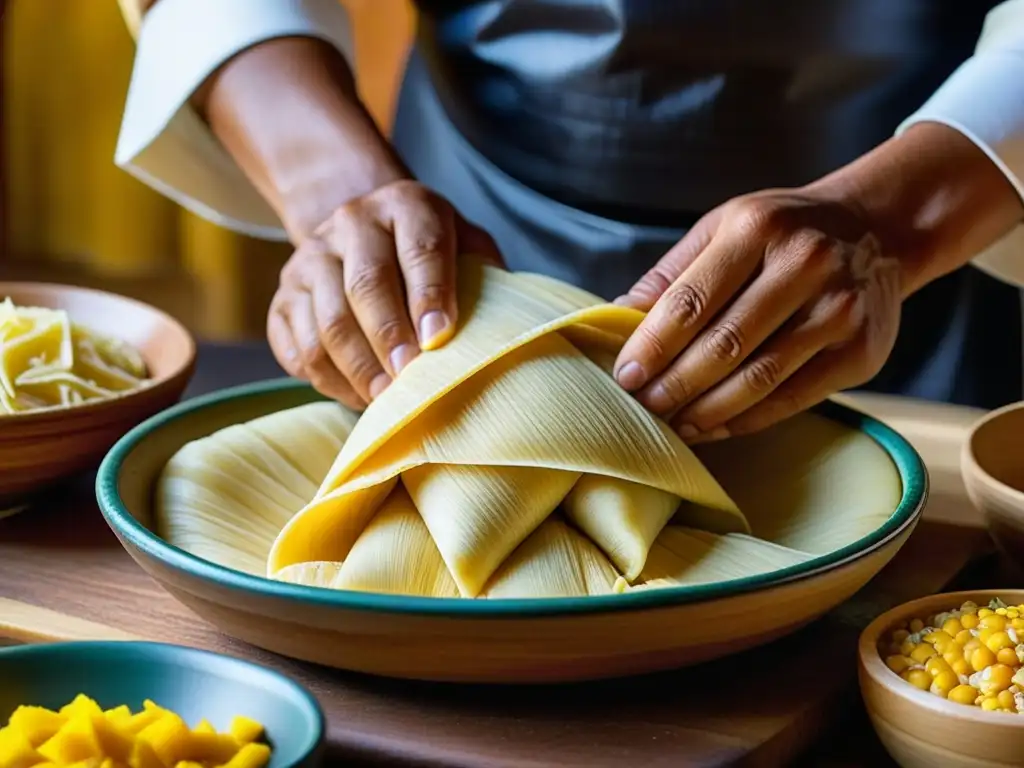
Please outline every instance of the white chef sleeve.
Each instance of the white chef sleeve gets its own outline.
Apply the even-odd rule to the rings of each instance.
[[[142,0],[119,0],[126,21],[138,44],[115,155],[116,164],[162,194],[207,220],[250,236],[281,241],[288,239],[279,219],[189,103],[192,93],[222,64],[240,52],[260,42],[287,36],[313,36],[334,45],[354,65],[349,16],[339,0],[159,0],[143,18],[141,12]]]
[[[897,133],[901,133],[914,124],[927,121],[941,123],[957,130],[974,142],[999,167],[1024,201],[1024,0],[1009,0],[994,8],[988,15],[975,54],[956,71],[923,106],[900,126]],[[974,259],[974,264],[984,271],[1008,283],[1024,287],[1024,224]]]

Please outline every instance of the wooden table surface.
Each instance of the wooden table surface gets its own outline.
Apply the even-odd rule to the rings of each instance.
[[[744,665],[779,665],[778,671],[757,670],[759,685],[773,686],[773,704],[800,712],[802,691],[790,678],[794,659],[815,657],[807,672],[819,676],[852,665],[850,640],[857,630],[840,614],[766,649],[708,665],[692,672],[584,687],[561,687],[540,695],[534,690],[443,687],[346,675],[270,657],[217,634],[163,592],[127,558],[96,513],[90,478],[82,478],[53,496],[52,502],[0,524],[0,594],[109,624],[148,637],[193,644],[257,658],[298,677],[325,699],[326,686],[343,687],[344,705],[327,706],[333,740],[346,748],[334,754],[349,764],[445,765],[445,740],[467,742],[478,757],[466,765],[555,765],[542,757],[554,745],[572,740],[581,746],[573,753],[560,752],[562,764],[595,765],[594,754],[609,764],[680,765],[668,747],[717,734],[715,765],[730,764],[730,753],[748,765],[737,728],[723,727],[731,696],[746,697]],[[946,441],[932,441],[934,429],[960,429],[977,415],[927,404],[922,415],[940,414],[934,421],[918,418],[900,424],[917,406],[884,398],[859,398],[856,404],[898,427],[917,447],[931,467],[934,494],[928,515],[943,523],[922,524],[906,547],[941,560],[984,548],[984,538],[964,502],[955,458]],[[838,768],[891,765],[864,716],[851,675],[837,674],[837,681],[817,681],[818,696],[807,709],[819,708],[828,693],[831,723],[842,722],[835,732],[818,732],[816,744],[799,765]],[[203,347],[189,395],[281,374],[264,346],[208,346]],[[826,721],[823,711],[801,712],[798,723],[810,733],[789,732],[776,743],[767,743],[748,764],[779,765],[774,756],[791,755],[794,743],[806,744]],[[937,591],[947,580],[941,569],[915,566],[905,557],[882,585],[883,598],[907,599],[900,592],[905,579],[917,578]],[[997,560],[984,557],[959,577],[955,586],[1011,586]],[[745,727],[756,729],[760,719],[767,734],[776,712],[751,717],[748,703]],[[638,748],[636,738],[646,732],[649,744]],[[701,729],[689,737],[680,722]],[[18,581],[17,573],[43,574]],[[127,610],[134,605],[145,605],[149,610]]]

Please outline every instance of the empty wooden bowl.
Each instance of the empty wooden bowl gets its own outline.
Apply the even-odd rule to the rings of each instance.
[[[66,309],[71,319],[96,331],[127,342],[140,352],[152,377],[145,387],[120,394],[113,398],[33,412],[0,415],[0,509],[8,509],[56,481],[97,465],[107,450],[132,427],[180,399],[193,371],[196,351],[192,336],[180,323],[162,311],[132,299],[100,291],[64,285],[0,281],[0,300],[8,296],[16,305]]]
[[[967,492],[972,502],[983,514],[990,532],[998,547],[1020,568],[1024,568],[1024,403],[1017,403],[991,412],[979,420],[972,429],[964,443],[961,454],[961,472]]]
[[[834,405],[822,409],[819,416],[844,424],[872,467],[890,463],[882,483],[892,482],[892,506],[878,511],[877,527],[851,544],[795,565],[759,575],[707,583],[603,596],[474,600],[334,590],[287,583],[226,567],[173,546],[152,531],[154,489],[164,465],[179,448],[218,429],[318,399],[304,383],[281,380],[243,386],[182,403],[138,426],[107,455],[97,477],[97,497],[107,521],[131,556],[175,597],[226,634],[280,654],[333,667],[395,677],[458,682],[534,683],[605,678],[661,670],[697,663],[759,645],[800,628],[852,595],[889,561],[913,530],[926,496],[927,478],[919,457],[897,433],[862,414]],[[795,472],[798,492],[812,497],[813,470]],[[866,467],[853,459],[846,471],[855,477]],[[857,494],[856,483],[843,492]]]
[[[995,768],[1024,765],[1024,715],[1001,712],[986,712],[977,707],[952,702],[916,688],[886,667],[878,648],[880,639],[903,622],[957,608],[969,599],[982,607],[996,597],[1014,605],[1024,602],[1024,590],[994,590],[949,593],[930,596],[901,605],[881,615],[864,630],[859,641],[859,678],[862,695],[871,721],[881,741],[895,760],[905,768]]]
[[[108,710],[125,704],[134,712],[140,711],[146,698],[179,715],[193,728],[204,718],[222,733],[227,731],[234,716],[244,715],[262,724],[272,750],[269,768],[310,768],[320,763],[324,733],[324,718],[318,702],[304,687],[273,670],[236,658],[181,646],[156,643],[91,641],[19,646],[0,650],[0,728],[20,704],[33,705],[55,710],[72,701],[81,692]]]

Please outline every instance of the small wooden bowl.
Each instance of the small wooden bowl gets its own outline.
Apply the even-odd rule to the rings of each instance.
[[[859,640],[858,659],[860,688],[871,721],[880,739],[893,758],[904,768],[997,768],[1024,765],[1024,715],[1001,712],[986,712],[976,707],[951,702],[912,686],[886,667],[878,648],[880,638],[902,622],[959,607],[964,601],[971,600],[982,606],[994,598],[1000,598],[1009,604],[1024,603],[1024,590],[992,590],[988,591],[969,591],[934,595],[901,605],[879,616],[864,631]]]
[[[967,492],[973,504],[982,512],[990,532],[998,547],[1020,568],[1024,568],[1024,403],[1016,403],[991,412],[976,423],[964,443],[961,454],[961,472]]]
[[[914,529],[927,494],[927,476],[919,457],[901,437],[874,419],[836,405],[823,408],[828,417],[865,432],[894,463],[902,489],[899,505],[878,529],[843,549],[770,573],[712,583],[595,597],[480,600],[423,597],[323,589],[281,582],[225,568],[170,545],[152,531],[154,487],[166,462],[183,445],[224,427],[320,398],[307,385],[287,379],[238,387],[181,403],[132,430],[105,458],[97,477],[97,497],[105,518],[130,555],[172,595],[226,634],[279,654],[332,667],[393,677],[450,682],[499,683],[546,683],[608,678],[669,669],[710,660],[766,643],[806,625],[855,593],[893,557]]]
[[[313,695],[296,682],[268,668],[227,656],[175,645],[141,642],[102,642],[98,641],[29,645],[0,649],[0,726],[5,724],[16,707],[22,704],[58,709],[80,693],[94,699],[104,710],[124,705],[137,712],[146,698],[177,713],[193,728],[204,717],[221,732],[227,730],[233,717],[243,715],[262,723],[273,750],[269,768],[310,768],[320,763],[325,728],[323,712]]]
[[[0,508],[8,508],[56,481],[96,466],[109,448],[133,426],[178,401],[194,370],[196,350],[193,338],[179,322],[163,312],[135,300],[101,291],[64,285],[0,281],[0,300],[8,296],[17,305],[65,309],[74,321],[131,344],[141,353],[152,379],[145,387],[105,400],[32,412],[0,415]]]

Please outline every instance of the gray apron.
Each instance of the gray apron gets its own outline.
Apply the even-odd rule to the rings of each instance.
[[[884,140],[971,51],[985,13],[997,1],[909,0],[626,0],[421,2],[420,39],[408,63],[393,134],[396,147],[417,178],[446,196],[468,218],[494,235],[510,268],[545,273],[611,298],[624,292],[672,246],[701,214],[728,198],[764,187],[799,185],[832,171]],[[889,362],[870,389],[991,408],[1019,398],[1022,387],[1020,293],[972,269],[963,269],[926,287],[905,304],[900,337]]]

